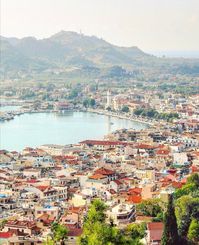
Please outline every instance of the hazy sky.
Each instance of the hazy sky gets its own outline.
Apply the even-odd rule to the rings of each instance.
[[[88,35],[95,35],[115,44],[122,46],[137,46],[144,50],[199,50],[199,0],[1,0],[1,35],[10,37],[13,36],[19,37],[30,36],[34,36],[38,38],[42,38],[47,37],[61,30],[80,31]]]

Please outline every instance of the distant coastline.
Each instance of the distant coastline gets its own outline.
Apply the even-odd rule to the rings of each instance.
[[[154,55],[158,57],[173,58],[183,58],[188,59],[186,58],[191,59],[199,59],[199,50],[192,50],[188,51],[178,50],[180,51],[174,50],[153,50],[151,51],[146,51],[150,54]]]

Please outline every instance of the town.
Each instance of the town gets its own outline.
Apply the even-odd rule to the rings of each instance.
[[[19,105],[23,113],[34,111],[40,113],[47,110],[52,113],[70,110],[85,110],[91,113],[106,114],[111,117],[116,117],[143,122],[147,124],[146,129],[119,129],[104,135],[103,141],[89,138],[75,144],[60,145],[54,144],[45,144],[34,148],[29,146],[20,151],[9,151],[5,149],[0,150],[0,244],[51,244],[50,241],[63,242],[67,244],[83,244],[84,240],[89,238],[89,229],[86,225],[91,217],[91,209],[95,210],[97,218],[97,208],[101,207],[106,217],[101,222],[111,227],[115,227],[127,237],[131,243],[117,243],[120,244],[160,244],[164,228],[163,217],[171,196],[175,198],[176,216],[180,234],[184,240],[196,241],[190,230],[193,223],[197,221],[199,174],[199,96],[194,94],[187,96],[177,93],[154,91],[144,92],[143,88],[135,87],[131,89],[114,89],[94,88],[88,85],[83,90],[76,93],[74,89],[60,89],[54,88],[48,99],[26,100],[22,101],[19,94],[13,96],[13,91],[4,91],[4,100],[9,93],[13,102],[2,102],[2,105]],[[55,100],[49,98],[53,96],[58,98],[62,92],[68,99]],[[42,90],[37,93],[35,88],[34,92],[38,99]],[[102,244],[108,244],[102,240]],[[96,234],[93,230],[91,235]],[[79,99],[80,95],[83,99]]]
[[[0,245],[199,245],[199,0],[66,0],[0,0],[0,168]]]

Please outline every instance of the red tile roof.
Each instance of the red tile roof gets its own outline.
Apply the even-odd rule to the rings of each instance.
[[[99,180],[100,179],[104,179],[107,177],[101,174],[96,174],[98,173],[94,174],[88,178],[90,179],[94,179]]]
[[[48,189],[50,187],[48,186],[37,186],[35,187],[41,191],[44,191]]]
[[[80,228],[70,228],[68,234],[68,236],[77,237],[75,236],[80,236],[82,234],[83,230]]]
[[[186,176],[185,179],[184,177],[181,181],[182,184],[186,184],[187,180]]]
[[[150,222],[152,223],[148,223],[147,227],[149,231],[150,242],[151,241],[160,241],[162,236],[164,226],[162,222]]]
[[[34,183],[39,182],[35,179],[31,179],[26,181],[28,183]]]
[[[137,148],[142,149],[153,149],[157,148],[157,147],[150,145],[142,143],[141,144],[137,144]]]
[[[166,176],[167,179],[173,181],[175,181],[176,178],[172,175],[170,174]]]
[[[109,191],[112,195],[116,194],[116,191],[112,189],[109,190]]]
[[[35,228],[36,227],[36,223],[33,221],[28,221],[14,220],[10,220],[4,225],[7,227],[24,227],[28,228],[27,227],[31,229],[31,228]]]
[[[10,238],[13,234],[10,232],[0,232],[0,239],[5,239]]]
[[[118,180],[114,180],[114,182],[118,185],[122,185],[123,184],[122,181]]]
[[[178,182],[172,182],[172,186],[175,188],[181,188],[182,187],[182,183]]]
[[[140,196],[135,195],[131,195],[127,198],[127,202],[134,203],[132,204],[137,204],[142,202],[142,197]]]
[[[108,175],[112,175],[116,173],[113,171],[102,167],[102,168],[97,169],[95,172],[97,174]]]
[[[169,155],[170,151],[169,150],[165,150],[161,149],[155,152],[157,153],[155,154],[160,155]]]
[[[68,208],[70,209],[69,210],[70,212],[78,214],[82,212],[84,208],[80,207],[76,207],[72,206]]]
[[[193,172],[199,172],[199,168],[197,166],[193,166],[191,167],[192,171]]]
[[[48,224],[52,223],[55,219],[56,218],[49,215],[50,214],[43,213],[42,215],[37,218],[41,220],[45,223]]]
[[[142,188],[134,187],[136,188],[133,188],[129,189],[128,194],[132,194],[141,195],[142,192]]]

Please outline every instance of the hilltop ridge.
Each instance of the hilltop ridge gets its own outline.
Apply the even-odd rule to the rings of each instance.
[[[199,73],[199,67],[197,59],[193,61],[182,59],[172,59],[158,58],[144,52],[136,46],[128,47],[120,47],[112,44],[102,39],[95,36],[90,36],[70,31],[61,31],[47,38],[42,39],[38,39],[34,37],[29,37],[19,38],[13,37],[9,38],[5,37],[1,37],[1,43],[0,47],[1,55],[1,63],[0,74],[6,77],[21,77],[18,75],[22,73],[26,76],[36,77],[40,76],[44,73],[45,77],[47,72],[57,71],[61,71],[65,73],[67,69],[74,68],[89,77],[93,75],[95,77],[104,76],[104,69],[109,71],[105,71],[105,75],[112,73],[113,69],[115,75],[120,74],[125,75],[130,73],[139,74],[144,71],[149,72],[163,72],[163,67],[165,73],[176,72],[185,73]],[[74,77],[79,75],[73,73],[72,76]],[[128,71],[127,72],[123,72],[122,68]]]

